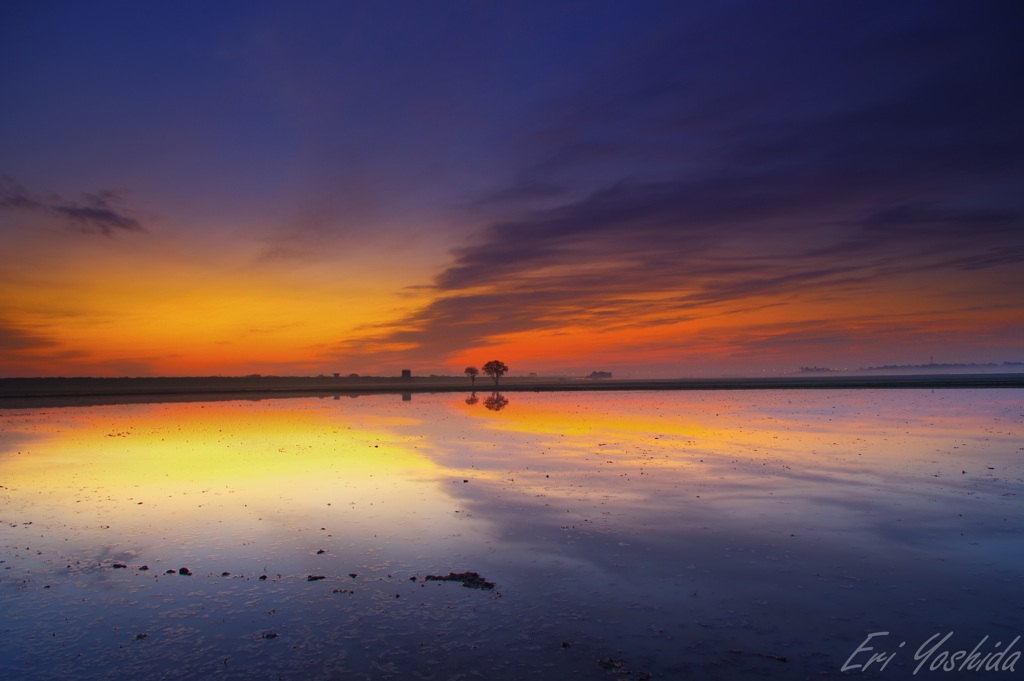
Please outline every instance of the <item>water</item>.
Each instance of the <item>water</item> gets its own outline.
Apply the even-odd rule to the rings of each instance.
[[[930,669],[957,650],[993,655],[1024,633],[1024,513],[1024,395],[1020,390],[962,390],[565,393],[479,393],[477,401],[451,393],[142,404],[0,410],[0,677],[26,679],[677,679],[911,678],[977,678],[980,671]],[[425,578],[473,571],[495,586],[488,591]],[[894,657],[862,667],[879,650]],[[999,663],[1015,664],[1018,641]]]

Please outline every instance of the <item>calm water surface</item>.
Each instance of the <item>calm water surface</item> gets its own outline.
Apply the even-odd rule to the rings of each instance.
[[[1018,390],[788,391],[771,392],[511,393],[504,398],[425,394],[148,404],[0,410],[0,677],[15,679],[594,679],[1011,678],[1023,672],[930,669],[944,650],[996,654],[1024,632],[1024,394]],[[495,586],[489,590],[425,578],[473,571]],[[870,634],[885,631],[867,645],[895,656],[883,668],[858,649]],[[927,659],[913,659],[924,650],[951,634]]]

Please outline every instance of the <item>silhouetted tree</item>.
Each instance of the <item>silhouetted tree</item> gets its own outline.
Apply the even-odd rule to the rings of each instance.
[[[497,360],[492,360],[483,365],[483,372],[493,378],[496,386],[498,385],[500,377],[509,371],[509,367],[502,362]]]
[[[464,373],[471,379],[471,385],[475,387],[475,378],[479,373],[479,369],[473,366],[465,367]]]

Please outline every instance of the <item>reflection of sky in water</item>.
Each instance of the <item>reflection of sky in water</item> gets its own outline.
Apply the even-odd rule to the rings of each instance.
[[[1024,405],[1020,391],[895,391],[513,393],[500,412],[455,395],[376,396],[0,411],[2,675],[30,678],[310,678],[442,678],[476,671],[485,678],[613,676],[798,678],[837,670],[868,632],[887,630],[908,646],[885,670],[895,678],[914,670],[913,650],[935,632],[957,632],[949,645],[970,650],[984,636],[1008,641],[1024,630],[1020,580],[1024,554],[1020,507],[1024,486]],[[425,575],[469,570],[497,583],[493,593],[424,580]],[[164,572],[189,567],[192,577]]]

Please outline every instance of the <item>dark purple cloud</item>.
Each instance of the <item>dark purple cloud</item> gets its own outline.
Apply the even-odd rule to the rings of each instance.
[[[65,200],[57,196],[36,197],[9,178],[4,177],[0,182],[0,209],[32,211],[53,215],[60,219],[66,227],[75,231],[98,234],[111,237],[120,232],[146,232],[145,228],[137,219],[130,216],[120,205],[122,198],[116,191],[104,190],[91,194],[87,194],[80,200],[76,202]]]
[[[849,291],[885,276],[996,268],[1024,260],[1024,134],[1018,120],[1024,101],[1021,13],[1008,4],[973,5],[940,3],[775,6],[743,3],[743,18],[702,32],[681,24],[631,58],[540,110],[521,140],[520,157],[530,156],[504,186],[477,200],[500,214],[453,254],[453,261],[433,282],[439,298],[387,336],[432,351],[478,343],[497,334],[548,328],[603,317],[613,325],[653,315],[672,321],[698,316],[711,306],[743,308],[756,298],[784,295],[807,289]]]
[[[54,340],[22,326],[0,318],[0,351],[11,354],[50,348],[56,344]]]

